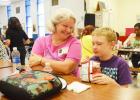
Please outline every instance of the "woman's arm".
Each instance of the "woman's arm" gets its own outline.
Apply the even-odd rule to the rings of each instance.
[[[41,61],[41,64],[44,65],[46,64],[44,63],[49,63],[51,68],[53,69],[53,72],[63,74],[70,74],[78,65],[79,64],[75,61],[71,59],[67,59],[63,61],[59,61],[47,59],[43,58]]]
[[[33,54],[30,56],[29,63],[30,67],[34,70],[43,70],[44,66],[45,68],[45,63],[49,63],[49,64],[52,69],[54,73],[66,74],[70,74],[77,66],[79,64],[75,61],[71,59],[67,59],[63,61],[58,61],[50,59],[47,59],[35,54]]]
[[[38,55],[32,53],[29,59],[29,63],[30,67],[39,66],[41,65],[42,56]]]

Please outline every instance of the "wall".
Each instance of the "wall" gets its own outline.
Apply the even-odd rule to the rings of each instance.
[[[23,27],[24,30],[25,28],[25,21],[26,23],[25,18],[25,9],[24,0],[21,0],[17,2],[12,2],[11,5],[12,10],[11,8],[12,14],[12,16],[14,16],[18,17]],[[7,7],[5,6],[0,6],[0,14],[1,12],[0,22],[2,25],[3,26],[7,26],[8,22],[7,11]],[[20,7],[20,13],[18,14],[16,14],[16,7]]]
[[[83,4],[84,6],[84,0],[59,0],[59,5],[55,6],[51,6],[51,0],[45,0],[45,8],[46,6],[45,11],[46,23],[47,25],[47,23],[50,18],[50,17],[55,10],[61,7],[63,8],[67,8],[73,11],[77,19],[77,21],[76,26],[79,28],[83,28],[84,26],[84,13],[85,15],[84,8]],[[80,1],[80,5],[79,3]]]
[[[87,13],[94,13],[96,10],[97,2],[100,0],[84,0],[86,1],[86,5]]]
[[[110,0],[108,1],[110,4],[110,14],[111,12],[110,19],[111,17],[110,22],[111,20],[110,24],[111,22],[110,27],[112,27],[116,32],[117,30],[120,34],[119,25],[118,27],[119,23],[119,13],[120,15],[119,5],[120,5],[118,1],[120,0]]]
[[[0,20],[1,26],[3,26],[7,25],[8,20],[7,19],[7,10],[5,6],[1,6],[0,9]]]
[[[125,28],[129,28],[133,27],[136,22],[137,22],[136,17],[139,16],[140,16],[140,5],[139,7],[140,1],[138,0],[86,0],[87,2],[88,8],[87,6],[87,11],[90,13],[94,13],[96,9],[97,3],[99,1],[103,1],[107,3],[108,3],[109,10],[110,14],[110,27],[111,27],[117,31],[122,35],[126,34],[125,33]]]
[[[68,8],[72,10],[76,16],[77,20],[77,25],[76,23],[77,27],[82,28],[84,27],[84,22],[83,24],[84,20],[84,13],[85,15],[84,8],[84,0],[60,0],[60,6],[63,7]]]
[[[35,27],[36,31],[33,33],[37,33],[38,32],[37,27],[37,8],[36,3],[37,5],[36,0],[31,0],[31,14],[32,24],[36,26]],[[45,1],[46,1],[47,0],[45,0]]]
[[[25,17],[25,1],[23,0],[19,0],[21,1],[13,2],[12,1],[11,5],[12,16],[14,16],[18,18],[19,18],[20,21],[22,25],[23,29],[25,29],[26,22]],[[20,7],[20,13],[17,14],[16,11],[16,7]]]
[[[7,10],[5,6],[1,6],[0,9],[0,15],[1,13],[0,18],[0,26],[2,34],[5,34],[5,30],[6,31],[8,19],[7,18]],[[5,26],[6,26],[6,27],[2,27]]]
[[[98,27],[107,26],[112,27],[112,9],[110,0],[86,0],[87,8],[87,13],[94,13],[96,15],[95,18],[95,25]],[[97,12],[98,2],[101,1],[105,4],[105,8],[106,9],[102,9],[104,6],[102,6],[102,7],[100,11],[99,9]]]
[[[84,23],[83,25],[84,19],[84,0],[59,0],[59,5],[57,6],[53,6],[52,8],[51,4],[51,0],[44,0],[44,5],[45,9],[44,7],[45,15],[45,23],[47,26],[47,21],[49,20],[51,15],[54,11],[55,10],[60,7],[64,7],[72,10],[76,16],[77,18],[77,25],[75,25],[81,28],[82,27],[83,29],[84,25],[83,27]],[[22,0],[19,0],[15,2],[12,2],[11,6],[12,10],[12,16],[14,16],[18,17],[24,29],[25,29],[26,20],[25,13],[25,4],[24,2],[26,1]],[[32,22],[35,26],[36,28],[36,32],[38,32],[37,27],[37,14],[36,10],[37,10],[36,4],[36,0],[31,0],[31,14]],[[5,8],[1,7],[0,9],[0,13],[2,13],[2,17],[0,17],[1,18],[6,18],[4,19],[0,19],[0,21],[2,24],[3,25],[7,25],[7,15],[6,6]],[[20,7],[20,13],[18,14],[16,14],[16,7]],[[46,32],[48,32],[47,29]],[[79,3],[80,1],[80,5]]]
[[[109,2],[111,10],[110,8],[110,11],[111,15],[110,19],[111,23],[110,26],[123,35],[125,32],[125,28],[128,27],[133,27],[136,22],[136,16],[139,15],[140,15],[140,5],[139,7],[140,1],[138,0],[103,0],[101,1]],[[49,19],[52,12],[53,14],[53,11],[61,6],[62,7],[71,8],[69,9],[73,10],[77,17],[78,23],[77,22],[78,27],[83,27],[84,17],[83,19],[84,13],[84,0],[59,0],[59,6],[57,6],[51,7],[51,0],[44,0],[45,10],[45,22],[46,24]],[[24,27],[25,23],[25,9],[24,0],[20,0],[20,1],[13,3],[12,6],[14,7],[13,10],[13,15],[18,17],[23,25]],[[100,0],[86,0],[87,2],[87,12],[90,13],[94,13],[96,9],[97,3]],[[37,26],[36,7],[36,0],[31,0],[31,7],[32,5],[31,13],[32,11],[31,15],[33,23],[34,24]],[[4,6],[0,7],[0,14],[1,12],[0,23],[3,25],[7,25],[7,16],[6,7],[2,7]],[[18,14],[15,14],[15,7],[16,7],[20,5],[22,13]],[[80,1],[80,5],[79,3]],[[78,24],[79,23],[81,24]]]
[[[117,24],[119,28],[119,30],[123,35],[125,32],[125,28],[129,28],[133,27],[136,22],[137,24],[136,16],[139,15],[140,15],[140,1],[138,0],[119,0],[119,5],[118,9],[119,9],[118,13],[119,13],[118,17],[119,21],[118,19],[118,24]]]

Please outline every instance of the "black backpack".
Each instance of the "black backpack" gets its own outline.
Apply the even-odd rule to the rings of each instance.
[[[0,91],[7,97],[11,100],[42,100],[54,94],[55,94],[59,93],[62,88],[62,83],[58,76],[55,75],[51,73],[44,71],[28,71],[30,72],[26,72],[9,76],[0,80]]]

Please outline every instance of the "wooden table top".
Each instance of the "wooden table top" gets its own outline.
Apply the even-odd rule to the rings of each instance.
[[[0,69],[7,68],[8,67],[12,67],[12,64],[10,60],[9,61],[5,60],[7,61],[3,60],[0,60]]]
[[[79,94],[75,93],[71,91],[68,91],[67,89],[60,91],[62,92],[52,97],[51,100],[73,100],[71,99],[76,100],[139,100],[140,98],[140,90],[136,89],[128,88],[119,87],[114,85],[100,85],[89,83],[84,83],[90,85],[91,85],[91,88]],[[80,81],[80,80],[73,76],[63,76],[63,77],[68,83],[68,84],[74,81]],[[85,82],[81,82],[83,83]]]
[[[12,63],[10,61],[6,61],[0,60],[0,79],[3,77],[8,75],[12,73]]]
[[[71,91],[69,91],[66,89],[62,90],[61,92],[57,94],[52,96],[53,97],[49,97],[49,100],[140,100],[140,89],[126,88],[119,87],[114,85],[100,85],[88,83],[84,83],[90,85],[91,85],[91,88],[83,92],[78,94]],[[80,79],[72,75],[65,75],[63,76],[62,76],[67,82],[69,84],[74,81],[80,81],[81,83]],[[8,99],[2,96],[0,100],[8,100]],[[8,70],[12,68],[13,67],[7,67],[9,68],[5,68]],[[0,71],[0,75],[2,75],[3,77],[3,75]],[[1,62],[0,64],[2,66],[3,66]],[[3,64],[7,65],[4,63],[3,63]],[[48,100],[48,98],[45,99]],[[85,82],[81,82],[83,83]]]

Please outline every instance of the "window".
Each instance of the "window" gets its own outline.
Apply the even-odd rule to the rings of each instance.
[[[30,15],[31,11],[30,12],[31,7],[30,0],[25,0],[25,4],[26,18],[26,31],[28,34],[29,38],[32,38],[32,34],[33,32],[32,29],[33,31],[32,24],[31,13]]]
[[[45,21],[44,8],[44,0],[37,0],[37,18],[38,26],[38,30],[39,36],[45,36]]]
[[[7,14],[8,20],[11,16],[11,5],[8,5],[7,8]]]

